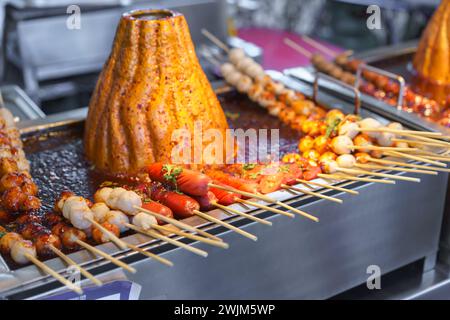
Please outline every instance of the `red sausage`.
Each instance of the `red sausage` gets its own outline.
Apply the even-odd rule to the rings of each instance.
[[[161,163],[155,163],[146,167],[146,171],[151,179],[171,186],[172,187],[177,188],[184,193],[191,195],[198,196],[206,195],[208,190],[208,184],[212,181],[209,177],[199,172],[183,168],[179,166],[171,165],[164,165]]]
[[[201,211],[209,211],[215,209],[214,203],[219,203],[219,201],[215,194],[210,190],[206,195],[202,196],[198,196],[192,197],[199,203]]]
[[[152,189],[152,199],[158,201],[171,209],[174,215],[178,218],[186,218],[190,217],[194,215],[193,210],[200,210],[200,204],[192,198],[186,195],[164,189],[162,186],[154,186]]]
[[[234,188],[238,190],[250,193],[258,193],[258,183],[252,181],[237,177],[224,173],[220,171],[208,171],[208,175],[213,179],[221,182],[226,185]]]
[[[169,218],[174,218],[173,213],[171,209],[164,205],[154,201],[150,201],[152,202],[143,203],[142,208],[146,209],[153,212],[160,214]],[[160,225],[167,224],[164,221],[157,219],[158,224]]]
[[[218,203],[227,206],[232,204],[236,202],[236,198],[240,198],[243,197],[239,194],[238,194],[228,191],[216,188],[211,187],[210,190],[216,197],[218,199]],[[214,181],[214,184],[225,186],[224,184],[218,181]]]

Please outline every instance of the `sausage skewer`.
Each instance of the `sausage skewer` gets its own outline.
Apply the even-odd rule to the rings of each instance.
[[[318,218],[300,210],[292,207],[282,202],[265,195],[249,193],[244,191],[238,190],[238,189],[226,186],[214,184],[209,185],[215,188],[224,190],[240,194],[247,197],[259,199],[265,201],[265,202],[274,203],[294,212],[307,218],[316,222],[320,221],[319,220]]]

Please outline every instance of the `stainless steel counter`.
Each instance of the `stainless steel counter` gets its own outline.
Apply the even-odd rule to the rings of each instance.
[[[370,183],[348,182],[346,187],[359,190],[359,196],[330,192],[345,201],[341,205],[308,196],[293,196],[283,191],[272,195],[280,200],[289,199],[288,203],[320,217],[320,223],[315,223],[298,216],[293,219],[258,210],[251,211],[273,222],[273,227],[263,226],[241,218],[232,218],[230,222],[258,236],[259,240],[254,242],[218,226],[208,226],[210,231],[219,235],[231,245],[226,251],[196,243],[196,247],[209,251],[209,258],[201,258],[170,245],[152,242],[138,235],[129,236],[125,240],[135,243],[139,243],[174,262],[174,267],[169,268],[131,252],[120,252],[111,244],[101,245],[100,249],[114,253],[139,271],[135,274],[126,273],[102,259],[95,260],[85,251],[74,253],[72,257],[106,282],[121,279],[127,279],[141,286],[140,299],[258,299],[307,298],[311,299],[328,298],[365,282],[368,276],[366,272],[368,265],[378,265],[384,274],[420,259],[425,259],[424,270],[431,270],[435,264],[447,182],[447,173],[436,176],[420,176],[422,183],[397,182],[396,186]],[[39,298],[64,291],[53,279],[43,275],[33,266],[28,266],[12,272],[3,264],[4,273],[0,273],[0,296],[11,299],[28,298]],[[81,109],[41,120],[21,123],[23,132],[28,133],[41,125],[76,122],[85,117],[85,110]],[[352,105],[323,93],[319,96],[320,102],[332,107],[340,106],[349,112],[353,109]],[[46,263],[54,269],[64,271],[66,267],[57,258]],[[311,90],[297,83],[290,84],[305,91]],[[200,222],[192,218],[186,222],[196,225]],[[363,115],[377,116],[363,109]]]

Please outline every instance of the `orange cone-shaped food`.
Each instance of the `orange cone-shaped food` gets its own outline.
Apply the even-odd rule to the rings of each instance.
[[[416,53],[413,62],[414,69],[416,74],[413,80],[413,86],[414,90],[443,104],[450,95],[450,0],[442,0],[440,5],[429,22],[422,36]]]
[[[156,162],[172,163],[172,150],[180,147],[180,140],[192,151],[191,158],[194,158],[194,128],[204,130],[215,129],[225,138],[228,127],[224,113],[217,98],[198,61],[185,18],[181,14],[166,10],[140,10],[124,14],[119,24],[111,53],[103,69],[90,102],[85,131],[85,152],[88,159],[95,165],[96,169],[112,174],[134,174],[146,165]],[[173,139],[181,130],[192,135],[190,137],[182,134],[183,139]],[[224,161],[225,155],[220,151],[215,154],[219,162]],[[204,149],[209,141],[204,141],[197,145]]]

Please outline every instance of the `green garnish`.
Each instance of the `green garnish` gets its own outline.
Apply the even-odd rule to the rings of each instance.
[[[260,174],[259,172],[255,173],[251,173],[249,176],[250,179],[257,179]]]
[[[252,163],[248,163],[243,165],[243,170],[251,170],[255,168],[256,166],[256,164]]]
[[[165,172],[163,176],[166,181],[170,183],[174,186],[176,191],[178,192],[177,179],[178,176],[182,173],[183,169],[182,167],[166,164],[165,166],[164,164],[162,170]]]
[[[8,233],[6,232],[0,232],[0,239]]]
[[[238,113],[234,113],[226,111],[225,113],[226,117],[232,120],[235,120],[239,118],[240,116],[240,114]]]
[[[332,123],[327,126],[325,137],[326,136],[328,139],[332,133],[336,131],[337,128],[341,121],[339,118],[336,118]]]

